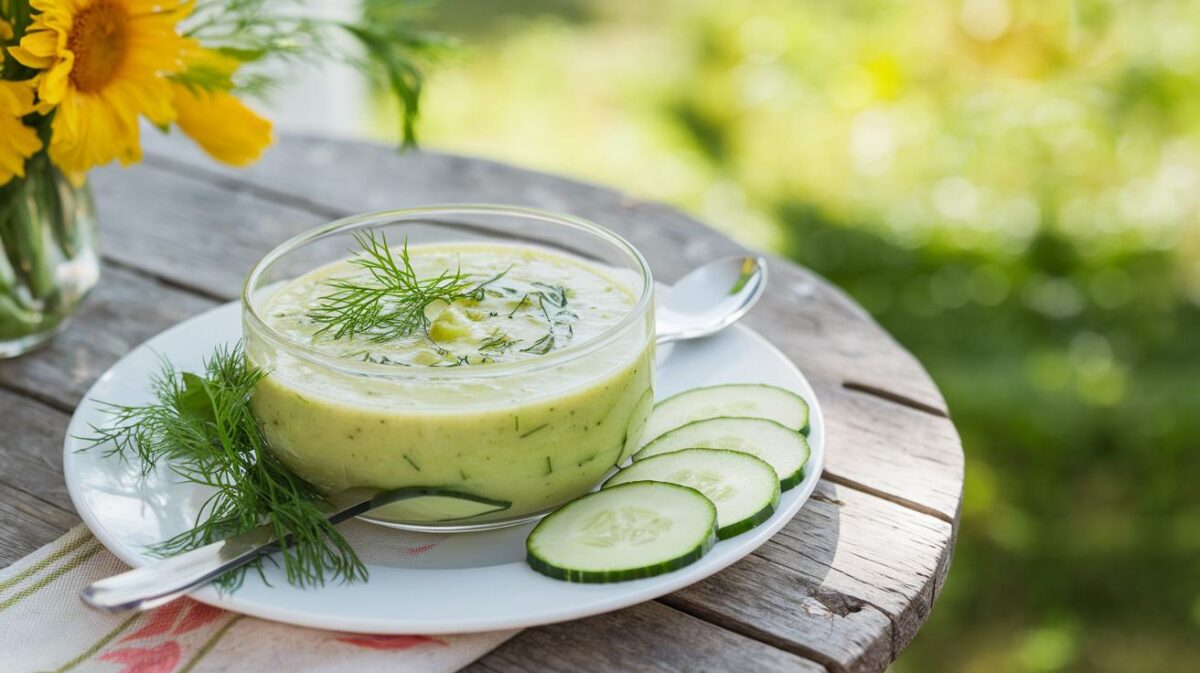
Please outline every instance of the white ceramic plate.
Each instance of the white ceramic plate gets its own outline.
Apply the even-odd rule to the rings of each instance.
[[[572,584],[543,577],[524,563],[524,541],[533,524],[482,533],[460,534],[418,534],[387,529],[359,521],[346,522],[341,528],[369,568],[369,582],[302,590],[290,587],[277,569],[266,570],[270,587],[252,572],[238,591],[222,595],[210,586],[192,594],[198,600],[245,614],[311,627],[370,633],[461,633],[534,626],[611,611],[661,596],[714,574],[757,548],[794,516],[812,492],[824,465],[824,422],[812,388],[796,367],[767,341],[746,327],[736,326],[713,337],[661,350],[655,390],[659,398],[693,387],[723,383],[758,382],[779,385],[799,393],[811,404],[811,457],[803,483],[783,494],[780,508],[771,519],[751,531],[718,543],[710,553],[690,566],[658,577],[605,585]],[[169,329],[132,351],[98,379],[74,414],[65,443],[64,470],[71,497],[84,522],[113,554],[135,567],[155,561],[145,548],[189,527],[205,494],[203,488],[174,482],[169,473],[157,473],[143,479],[134,465],[114,457],[105,458],[99,448],[80,453],[91,424],[105,424],[109,416],[96,401],[131,404],[148,402],[148,378],[158,370],[161,356],[168,358],[182,370],[196,369],[215,344],[238,341],[242,333],[237,302],[219,307]]]

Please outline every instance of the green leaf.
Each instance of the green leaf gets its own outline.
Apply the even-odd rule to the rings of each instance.
[[[205,379],[195,373],[185,372],[180,376],[184,384],[183,390],[179,398],[179,406],[180,412],[194,418],[211,422],[215,420],[215,413]]]

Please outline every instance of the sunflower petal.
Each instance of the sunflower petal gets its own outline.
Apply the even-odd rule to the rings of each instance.
[[[38,57],[47,58],[53,57],[58,49],[59,45],[59,36],[56,31],[45,30],[41,30],[27,33],[20,41],[20,48]]]
[[[259,116],[232,95],[222,92],[193,91],[183,85],[173,85],[174,101],[178,114],[177,123],[182,130],[194,140],[209,154],[218,160],[233,165],[245,165],[255,161],[272,141],[272,127],[269,121]]]
[[[30,112],[33,105],[33,90],[30,82],[0,81],[0,185],[5,184],[15,177],[23,177],[25,160],[42,148],[42,144],[35,130],[23,124],[21,117]]]
[[[10,55],[21,64],[34,69],[43,69],[54,63],[55,59],[52,57],[47,57],[39,56],[27,50],[20,46],[13,46],[8,49]]]

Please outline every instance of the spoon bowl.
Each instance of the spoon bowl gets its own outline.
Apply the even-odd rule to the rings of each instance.
[[[742,255],[722,258],[693,270],[668,289],[661,293],[656,311],[656,339],[659,344],[708,336],[723,329],[739,319],[749,311],[765,291],[767,279],[767,263],[763,257]]]

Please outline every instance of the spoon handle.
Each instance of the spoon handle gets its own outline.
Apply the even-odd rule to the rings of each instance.
[[[260,555],[279,548],[270,526],[262,526],[229,539],[209,544],[93,583],[82,590],[81,599],[92,607],[111,612],[127,610],[148,610],[172,601],[232,570],[250,562]]]
[[[227,572],[251,562],[262,555],[277,550],[280,545],[271,525],[263,525],[227,539],[209,544],[129,571],[94,582],[82,590],[81,598],[89,606],[109,612],[129,610],[148,610],[170,602],[214,580]],[[372,502],[369,493],[349,502],[338,502],[340,506],[328,515],[330,522],[337,523],[369,509]]]

